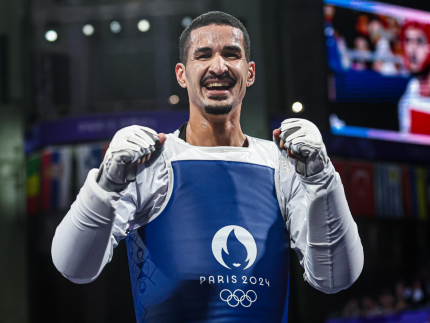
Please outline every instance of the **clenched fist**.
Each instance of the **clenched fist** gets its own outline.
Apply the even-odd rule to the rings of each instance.
[[[112,139],[101,166],[97,180],[101,187],[108,191],[121,191],[131,182],[136,180],[137,165],[148,161],[151,157],[156,158],[161,151],[166,138],[165,134],[158,134],[153,130],[146,127],[133,125],[119,130]]]
[[[316,125],[309,121],[304,119],[295,118],[291,118],[283,121],[280,128],[273,131],[274,140],[280,149],[287,150],[288,156],[296,161],[296,171],[301,175],[308,177],[321,172],[327,164],[329,159],[319,130]]]

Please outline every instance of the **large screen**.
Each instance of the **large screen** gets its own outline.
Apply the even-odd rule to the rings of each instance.
[[[331,131],[335,134],[416,143],[430,145],[430,13],[413,9],[371,1],[345,0],[324,0],[324,28],[328,69],[328,95]]]

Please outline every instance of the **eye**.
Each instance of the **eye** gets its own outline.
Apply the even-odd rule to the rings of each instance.
[[[239,55],[232,53],[228,53],[224,55],[225,57],[230,58],[239,58]]]
[[[211,57],[211,55],[209,54],[203,54],[197,57],[199,59],[207,59]]]

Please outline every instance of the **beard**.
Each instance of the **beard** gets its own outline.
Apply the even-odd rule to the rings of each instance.
[[[208,114],[215,115],[228,115],[231,111],[233,106],[231,105],[223,105],[219,106],[215,105],[206,105],[204,108],[206,113]]]

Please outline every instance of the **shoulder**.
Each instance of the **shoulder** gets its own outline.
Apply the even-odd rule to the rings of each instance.
[[[277,168],[278,166],[279,155],[279,151],[277,147],[274,142],[267,140],[253,137],[247,135],[249,146],[248,145],[253,160],[257,163],[268,166],[272,168]]]
[[[246,135],[248,139],[249,143],[249,146],[256,150],[267,151],[267,152],[277,148],[274,142],[272,141],[267,140],[254,137],[253,137]]]
[[[251,150],[258,154],[261,154],[266,156],[270,156],[278,158],[279,156],[279,150],[274,142],[272,141],[267,140],[253,137],[247,135],[247,136]]]

